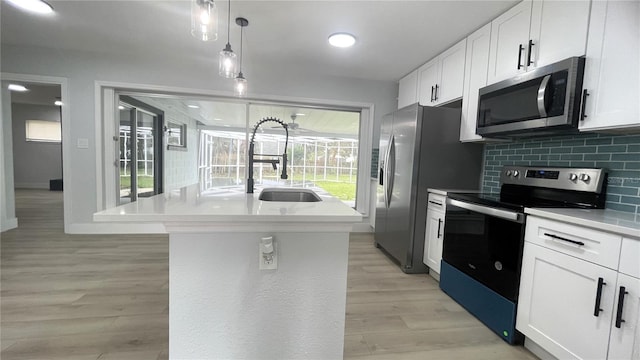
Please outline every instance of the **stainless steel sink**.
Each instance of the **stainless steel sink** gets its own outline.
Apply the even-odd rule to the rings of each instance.
[[[319,196],[312,191],[308,189],[286,188],[267,188],[262,190],[259,196],[259,200],[267,201],[288,202],[317,202],[322,200]]]

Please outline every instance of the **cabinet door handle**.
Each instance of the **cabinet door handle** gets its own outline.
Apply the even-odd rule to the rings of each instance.
[[[560,240],[575,244],[580,245],[578,246],[583,246],[586,244],[583,242],[577,241],[561,237],[553,234],[545,233],[543,234],[546,236],[551,237],[551,238]]]
[[[621,324],[626,321],[622,319],[622,315],[624,303],[624,298],[626,294],[628,294],[625,287],[621,286],[619,289],[618,304],[616,318],[615,325],[617,328],[621,328]]]
[[[521,44],[519,44],[518,56],[518,60],[517,69],[519,70],[525,66],[521,65],[522,56],[522,52],[524,49],[523,45]]]
[[[438,202],[429,200],[428,202],[439,206],[442,206],[443,204]]]
[[[594,311],[594,317],[598,317],[600,312],[604,310],[600,308],[602,292],[602,288],[606,285],[603,278],[599,276],[598,281],[597,290]]]
[[[584,89],[583,92],[582,97],[581,114],[580,121],[584,121],[584,119],[588,117],[585,113],[586,107],[586,103],[587,97],[590,95],[587,90],[588,89]]]
[[[431,93],[430,102],[433,102],[434,100],[434,86],[432,86],[431,89]]]
[[[531,39],[530,38],[528,45],[528,52],[527,65],[529,65],[533,64],[533,61],[531,61],[532,55],[532,47],[535,45]]]
[[[437,234],[437,238],[440,238],[441,234],[441,229],[442,219],[439,218],[438,221],[438,227]]]
[[[437,101],[438,99],[438,89],[439,87],[436,83],[435,88],[435,95],[434,100]]]

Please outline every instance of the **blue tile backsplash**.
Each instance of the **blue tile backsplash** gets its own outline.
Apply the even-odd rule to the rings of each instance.
[[[485,145],[485,159],[483,181],[483,192],[499,192],[499,182],[500,170],[503,165],[519,165],[604,168],[608,170],[609,176],[607,192],[606,208],[621,211],[640,214],[640,135],[610,135],[590,133],[568,136],[523,139],[508,143],[490,144]]]

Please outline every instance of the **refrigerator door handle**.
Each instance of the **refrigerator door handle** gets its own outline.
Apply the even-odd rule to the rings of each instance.
[[[396,158],[395,157],[395,138],[392,134],[389,144],[387,159],[387,166],[386,193],[385,191],[386,197],[386,201],[387,209],[390,205],[393,189],[394,185],[395,169]]]

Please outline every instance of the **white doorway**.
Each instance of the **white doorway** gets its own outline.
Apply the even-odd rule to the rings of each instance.
[[[21,192],[28,191],[45,195],[50,191],[53,197],[58,197],[64,204],[61,216],[64,220],[62,224],[66,230],[68,224],[70,207],[67,201],[69,194],[58,192],[63,190],[65,174],[69,174],[68,165],[64,161],[67,150],[65,142],[69,137],[69,115],[67,99],[67,80],[62,78],[17,74],[6,74],[2,73],[2,133],[0,146],[3,154],[0,165],[1,173],[2,206],[0,219],[3,231],[19,226],[19,217],[16,213],[16,196],[16,189]],[[9,84],[23,86],[23,90],[9,90]]]

